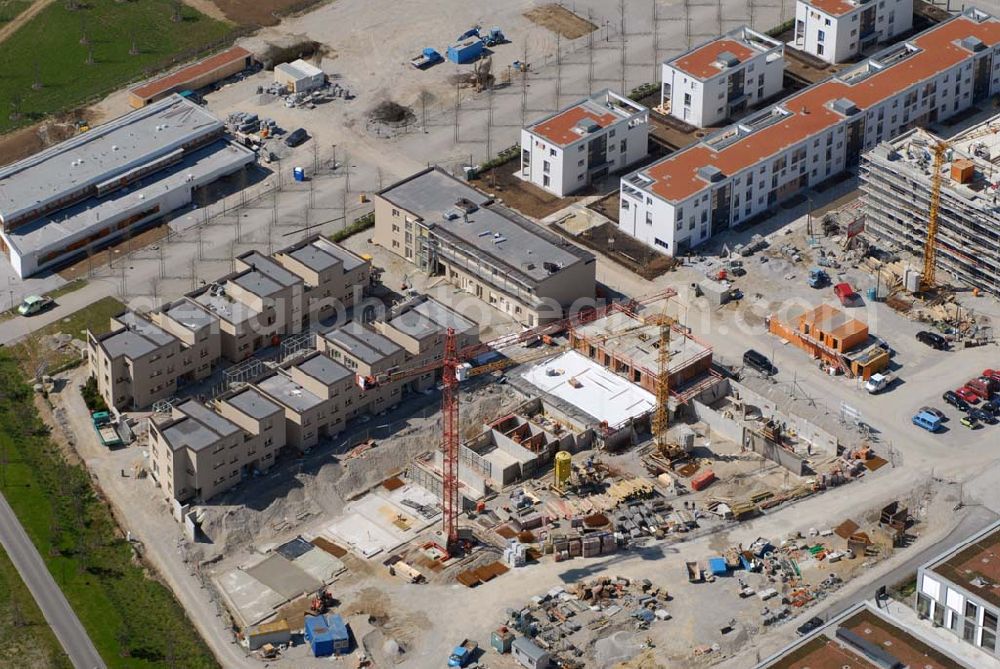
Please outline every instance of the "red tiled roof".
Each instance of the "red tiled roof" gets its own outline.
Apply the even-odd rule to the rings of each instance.
[[[171,73],[163,77],[132,88],[130,92],[143,99],[153,97],[164,91],[170,91],[209,72],[227,65],[236,60],[244,59],[250,56],[250,52],[240,47],[234,47],[226,51],[220,53]]]
[[[554,116],[532,127],[533,132],[560,146],[568,144],[582,137],[571,129],[582,119],[591,119],[603,128],[608,126],[615,122],[618,117],[611,113],[599,115],[586,109],[582,105],[578,105]]]
[[[843,0],[806,0],[808,4],[831,16],[840,17],[856,9],[860,6]]]
[[[697,169],[712,164],[728,176],[741,171],[835,125],[842,117],[826,108],[826,104],[840,98],[848,98],[862,111],[958,63],[971,55],[967,51],[955,45],[956,41],[973,35],[991,47],[1000,42],[1000,21],[990,19],[980,24],[963,16],[942,24],[922,34],[912,41],[921,51],[854,85],[848,85],[836,79],[829,79],[787,99],[782,106],[792,113],[782,121],[751,134],[717,152],[702,143],[670,156],[647,169],[646,174],[655,181],[649,188],[654,193],[670,201],[681,201],[700,191],[709,184],[697,177]]]
[[[742,62],[752,57],[755,53],[752,49],[737,41],[727,38],[723,38],[709,43],[696,49],[674,61],[671,66],[692,76],[702,79],[710,77],[722,71],[719,67],[713,64],[722,52],[730,52]]]

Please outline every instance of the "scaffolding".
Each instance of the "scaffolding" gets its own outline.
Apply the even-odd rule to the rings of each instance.
[[[866,233],[874,242],[919,258],[924,258],[928,235],[929,213],[932,209],[936,166],[940,164],[938,177],[941,181],[940,198],[937,208],[937,229],[934,261],[939,272],[947,273],[952,279],[1000,296],[1000,169],[980,150],[964,151],[962,147],[969,142],[952,142],[956,148],[946,152],[942,160],[936,161],[935,148],[941,144],[940,139],[922,129],[914,129],[890,143],[881,144],[865,155],[860,173],[867,219]]]

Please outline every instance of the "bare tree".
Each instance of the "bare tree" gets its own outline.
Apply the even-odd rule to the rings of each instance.
[[[39,90],[43,88],[43,84],[41,79],[40,66],[39,62],[36,60],[34,63],[34,80],[32,84],[32,89]]]
[[[87,56],[85,62],[88,65],[93,65],[95,61],[94,59],[92,46],[88,45],[87,52]]]
[[[22,98],[20,94],[14,93],[10,100],[11,111],[9,115],[10,120],[15,122],[21,119],[22,102]]]
[[[171,20],[177,24],[183,20],[181,4],[180,0],[173,0],[172,5],[172,15]]]
[[[140,54],[140,50],[138,46],[137,40],[134,32],[132,32],[130,38],[130,44],[129,55],[136,56]]]
[[[80,24],[80,28],[81,36],[79,41],[81,45],[89,45],[90,41],[87,29],[85,17],[81,16]]]

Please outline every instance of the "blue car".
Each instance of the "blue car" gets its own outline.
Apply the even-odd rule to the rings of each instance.
[[[926,430],[933,433],[940,431],[941,427],[941,420],[935,415],[927,411],[922,411],[912,416],[912,423]]]

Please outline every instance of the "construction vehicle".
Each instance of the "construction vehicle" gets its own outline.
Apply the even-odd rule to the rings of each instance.
[[[440,53],[433,48],[429,47],[424,48],[421,55],[410,60],[411,65],[418,69],[427,69],[444,60]]]
[[[442,374],[442,527],[449,553],[458,554],[461,546],[458,533],[459,500],[458,460],[460,443],[459,432],[458,401],[460,381],[484,372],[475,367],[465,367],[465,363],[485,353],[494,354],[515,345],[521,345],[564,332],[602,317],[613,309],[635,310],[641,305],[677,296],[675,290],[668,288],[641,300],[631,300],[624,304],[612,303],[602,307],[578,311],[568,318],[506,335],[490,341],[474,344],[458,350],[456,332],[451,328],[446,332],[443,359],[422,366],[390,370],[376,375],[358,376],[355,381],[363,391],[389,383],[398,382],[441,369]],[[515,358],[501,364],[505,365],[523,363],[529,358]],[[489,365],[491,372],[503,367],[498,363]],[[544,354],[555,352],[550,349]]]
[[[315,614],[324,614],[331,608],[336,605],[336,601],[328,590],[321,588],[313,597],[310,602],[310,613]]]
[[[448,659],[448,667],[465,667],[470,663],[475,652],[478,648],[478,644],[475,640],[465,639],[454,648]]]
[[[494,26],[484,35],[480,35],[486,47],[493,47],[507,42],[506,38],[499,26]]]
[[[820,288],[829,284],[830,278],[826,271],[819,267],[815,267],[810,270],[807,281],[809,286],[813,288]]]
[[[92,413],[92,422],[96,433],[103,446],[110,448],[121,446],[123,442],[117,431],[117,425],[109,412],[103,411]]]

